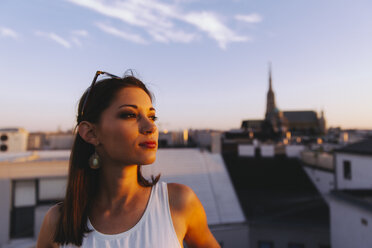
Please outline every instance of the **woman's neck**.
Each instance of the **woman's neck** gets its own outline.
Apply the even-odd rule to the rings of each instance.
[[[129,207],[133,204],[135,204],[135,199],[138,199],[139,194],[143,193],[144,188],[138,183],[137,178],[137,165],[117,166],[103,165],[101,169],[100,178],[100,184],[98,193],[96,199],[98,204],[102,207],[108,210],[111,209],[113,210],[119,208],[125,207]]]

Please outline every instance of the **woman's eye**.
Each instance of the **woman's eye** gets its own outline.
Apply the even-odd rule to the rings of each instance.
[[[133,113],[122,113],[121,115],[120,113],[120,118],[126,119],[137,118],[137,115]]]
[[[150,119],[154,121],[158,120],[158,117],[156,116],[149,116],[149,120]]]

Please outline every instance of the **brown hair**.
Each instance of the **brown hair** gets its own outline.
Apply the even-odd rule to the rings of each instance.
[[[84,141],[81,137],[77,131],[70,156],[69,167],[69,172],[65,198],[60,205],[60,216],[57,225],[54,237],[54,242],[61,244],[66,244],[70,243],[81,247],[84,235],[90,231],[87,224],[88,213],[96,192],[98,191],[100,170],[92,170],[89,166],[88,160],[95,150],[94,146]],[[102,112],[110,105],[119,90],[128,87],[137,87],[143,89],[149,96],[152,102],[153,98],[152,95],[144,84],[140,80],[133,76],[126,76],[122,79],[116,78],[111,78],[98,81],[93,87],[89,94],[89,98],[84,108],[84,116],[81,115],[81,109],[89,88],[88,88],[80,99],[79,103],[77,119],[77,126],[83,121],[88,121],[92,123],[98,123]],[[146,187],[150,187],[158,182],[160,175],[155,178],[152,176],[151,182],[145,179],[141,172],[140,164],[137,168],[137,179],[139,184]]]

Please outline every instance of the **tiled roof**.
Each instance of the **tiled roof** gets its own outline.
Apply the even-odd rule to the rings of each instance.
[[[317,122],[317,116],[316,112],[312,111],[283,111],[283,115],[287,118],[289,122]]]

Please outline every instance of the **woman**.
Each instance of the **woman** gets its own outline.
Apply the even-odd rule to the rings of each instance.
[[[183,239],[189,247],[220,247],[208,228],[205,212],[198,198],[190,188],[184,185],[173,183],[169,184],[158,182],[160,175],[149,181],[142,176],[140,166],[153,163],[156,157],[158,130],[155,124],[156,117],[150,92],[142,82],[133,76],[118,77],[98,70],[92,83],[80,100],[77,121],[78,130],[71,153],[69,174],[66,195],[63,202],[52,207],[45,216],[36,247],[157,247],[161,248],[174,247],[183,247]],[[96,82],[97,77],[103,73],[110,78]]]

